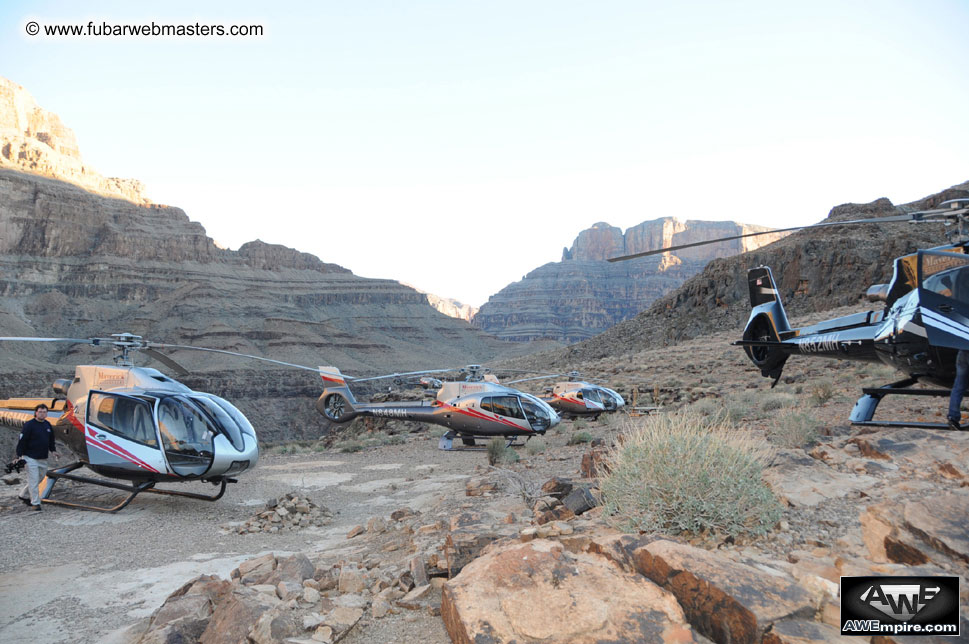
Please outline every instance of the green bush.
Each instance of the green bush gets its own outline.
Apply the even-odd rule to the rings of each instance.
[[[768,447],[744,434],[732,433],[724,418],[705,418],[685,410],[677,414],[650,416],[639,425],[630,427],[607,458],[606,473],[599,482],[604,513],[610,523],[621,530],[699,535],[710,539],[726,535],[765,534],[781,516],[781,507],[771,490],[761,479],[763,468],[770,456]]]
[[[819,433],[820,421],[806,414],[793,410],[789,410],[780,415],[767,430],[767,437],[770,442],[780,447],[789,448],[799,448],[813,443],[817,440]]]
[[[567,442],[567,445],[576,445],[591,442],[593,437],[589,432],[580,431],[576,433],[571,436]]]
[[[588,426],[588,422],[584,419],[580,419],[573,420],[573,429],[579,430],[583,430]]]

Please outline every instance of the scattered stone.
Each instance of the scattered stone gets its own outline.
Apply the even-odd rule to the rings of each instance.
[[[351,539],[365,532],[365,527],[361,525],[357,525],[350,529],[347,534],[346,538]]]
[[[242,534],[247,534],[263,532],[268,533],[297,530],[312,526],[324,526],[332,520],[332,514],[326,507],[318,506],[308,499],[301,497],[294,493],[290,493],[285,496],[267,501],[264,510],[244,522],[222,525],[223,529]]]

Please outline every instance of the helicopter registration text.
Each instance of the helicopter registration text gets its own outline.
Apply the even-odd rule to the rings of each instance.
[[[841,342],[839,333],[831,333],[829,334],[824,334],[813,337],[796,338],[795,341],[801,353],[813,353],[832,352],[837,351]]]
[[[372,409],[371,412],[374,416],[378,417],[399,418],[407,418],[407,410],[389,408],[391,409]]]

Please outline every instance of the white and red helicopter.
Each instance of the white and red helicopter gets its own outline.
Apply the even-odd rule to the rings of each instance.
[[[153,368],[133,366],[131,352],[143,352],[183,374],[185,369],[156,349],[188,349],[227,354],[316,371],[309,368],[260,357],[216,349],[149,342],[127,332],[106,338],[48,338],[0,337],[0,342],[50,342],[112,347],[116,350],[115,365],[77,365],[73,379],[58,379],[53,382],[54,398],[13,398],[0,401],[0,424],[16,429],[32,418],[35,405],[44,403],[51,409],[48,415],[57,439],[71,450],[77,460],[69,465],[50,469],[42,486],[42,502],[113,513],[129,504],[141,491],[214,501],[222,497],[228,484],[237,481],[234,477],[255,466],[259,454],[257,436],[250,422],[234,405],[215,395],[193,390]],[[56,484],[61,478],[126,491],[129,495],[111,508],[87,505],[51,498]],[[155,487],[160,483],[178,483],[201,480],[221,487],[213,496]],[[74,472],[84,466],[105,478],[92,478]]]
[[[358,402],[350,390],[348,383],[387,378],[400,379],[407,376],[453,371],[449,369],[411,372],[368,378],[352,378],[341,373],[336,367],[319,367],[324,384],[324,389],[315,406],[323,416],[334,423],[346,423],[359,416],[394,418],[422,422],[444,426],[448,430],[439,440],[439,449],[453,450],[453,438],[460,437],[465,446],[475,446],[475,438],[488,439],[499,436],[507,439],[510,446],[517,437],[531,438],[542,434],[560,422],[560,417],[549,404],[537,397],[501,384],[480,365],[471,365],[460,370],[467,375],[464,381],[441,381],[432,377],[421,378],[421,384],[426,388],[439,388],[434,401],[419,400],[395,402]]]
[[[579,372],[574,370],[564,374],[551,374],[510,381],[506,384],[515,384],[526,381],[547,379],[566,376],[568,380],[557,382],[540,397],[558,412],[564,418],[590,417],[594,420],[604,413],[611,413],[621,410],[625,405],[625,400],[618,392],[598,384],[581,380]]]

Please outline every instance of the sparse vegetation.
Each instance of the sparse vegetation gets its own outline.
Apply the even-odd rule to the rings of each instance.
[[[506,447],[506,440],[501,436],[490,439],[486,449],[489,465],[493,466],[518,462],[520,458],[516,451],[510,447]]]
[[[677,413],[652,416],[625,431],[623,442],[608,455],[608,473],[599,481],[605,515],[612,524],[621,530],[699,535],[709,539],[728,535],[765,534],[781,516],[781,507],[771,491],[761,480],[762,469],[770,456],[770,447],[746,434],[732,431],[723,419],[705,418],[688,410]]]
[[[830,380],[821,380],[814,385],[811,389],[810,397],[816,406],[820,406],[829,401],[834,396],[834,386]]]
[[[349,436],[333,444],[335,450],[345,453],[351,453],[374,447],[390,445],[397,445],[406,442],[406,439],[402,436],[394,434],[388,434],[381,432],[363,432],[355,436]]]
[[[579,430],[583,430],[587,428],[588,424],[586,420],[580,418],[573,421],[573,429]]]
[[[760,409],[764,412],[769,412],[792,407],[797,403],[796,397],[790,394],[784,393],[775,393],[766,395],[761,402]]]
[[[574,434],[568,439],[567,444],[569,446],[587,443],[591,442],[593,437],[590,432],[581,431]]]
[[[540,438],[536,438],[528,441],[525,446],[526,452],[531,456],[539,454],[545,451],[547,447],[545,440]]]
[[[817,440],[819,433],[820,421],[805,413],[791,409],[779,416],[767,432],[768,441],[780,447],[789,448],[799,448],[813,443]]]

